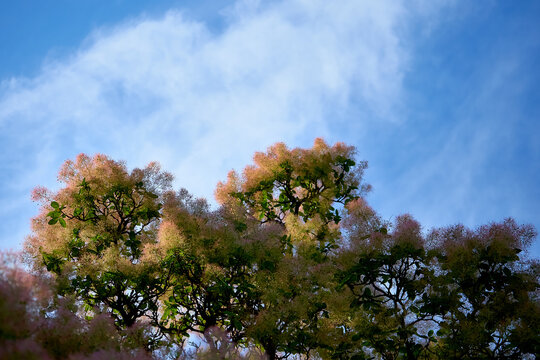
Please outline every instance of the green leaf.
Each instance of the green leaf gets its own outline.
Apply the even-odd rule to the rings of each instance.
[[[366,287],[364,291],[364,292],[363,296],[366,297],[371,297],[372,293],[370,288]]]
[[[232,320],[231,318],[231,323],[235,329],[240,330],[241,330],[243,326],[241,322],[238,319],[234,318]]]
[[[362,304],[362,303],[358,298],[354,298],[352,302],[350,304],[350,308],[357,308],[361,306]]]
[[[52,200],[51,205],[53,208],[58,210],[59,209],[59,205],[58,202],[54,201],[53,202]]]
[[[169,317],[171,312],[170,308],[166,308],[163,312],[162,319],[163,319],[167,320]]]
[[[159,196],[156,194],[149,192],[148,191],[147,196],[153,199],[157,199]]]
[[[440,337],[447,335],[445,334],[448,334],[448,331],[445,329],[441,329],[436,332],[437,336],[441,336]]]
[[[51,218],[53,219],[49,220],[48,224],[51,225],[53,225],[57,223],[58,219],[59,218]]]
[[[64,219],[63,218],[59,218],[58,220],[61,226],[65,228],[66,227],[66,223]]]
[[[241,232],[245,231],[247,229],[247,225],[244,223],[240,221],[235,221],[234,223],[236,231]]]

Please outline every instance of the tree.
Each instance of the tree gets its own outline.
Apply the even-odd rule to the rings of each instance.
[[[288,149],[284,144],[279,143],[269,148],[267,153],[256,153],[254,157],[255,165],[246,167],[241,177],[235,172],[229,173],[228,182],[219,184],[215,195],[221,204],[231,212],[243,215],[246,220],[258,219],[261,227],[276,225],[276,236],[281,244],[280,259],[269,269],[263,264],[254,264],[258,274],[254,279],[262,279],[255,284],[261,296],[260,303],[253,313],[254,317],[248,331],[258,343],[262,345],[271,359],[276,358],[278,352],[289,354],[314,352],[319,345],[317,338],[320,328],[321,317],[327,316],[326,305],[322,300],[322,295],[329,290],[321,270],[326,267],[329,255],[338,247],[337,242],[340,236],[339,225],[345,205],[367,192],[370,187],[362,183],[363,170],[368,166],[365,162],[356,163],[354,159],[354,148],[338,143],[331,147],[321,139],[316,139],[312,149]]]
[[[171,286],[163,301],[164,311],[160,325],[167,333],[173,333],[180,338],[188,336],[188,331],[209,335],[214,332],[208,330],[218,327],[225,329],[233,343],[239,343],[245,338],[243,321],[247,310],[254,307],[258,297],[251,282],[254,251],[249,245],[243,242],[242,235],[246,235],[247,225],[236,222],[221,211],[210,212],[205,201],[195,200],[184,190],[175,195],[170,195],[165,203],[163,218],[159,233],[160,241],[174,244],[165,255],[161,265],[171,276]]]
[[[428,335],[418,333],[418,327],[433,319],[433,315],[423,311],[430,278],[419,224],[409,216],[402,216],[397,219],[394,233],[388,234],[385,227],[380,232],[385,241],[373,246],[367,246],[361,251],[355,252],[355,261],[343,271],[337,274],[341,286],[347,286],[354,297],[350,305],[353,308],[363,308],[358,313],[361,327],[356,327],[352,340],[363,340],[362,346],[372,349],[386,358],[397,358],[401,352],[409,359],[418,358],[425,346],[429,346],[429,340],[423,345],[414,340],[430,339]]]
[[[70,307],[69,320],[86,329],[89,321],[112,318],[116,344],[127,351],[132,340],[143,339],[148,356],[162,344],[189,358],[185,345],[191,335],[201,334],[209,348],[195,351],[193,356],[217,358],[258,356],[262,351],[269,359],[298,358],[347,359],[428,359],[529,358],[540,352],[540,321],[538,265],[536,260],[526,261],[520,256],[536,235],[534,228],[509,220],[471,230],[459,225],[425,232],[411,215],[399,215],[393,222],[382,219],[367,203],[364,196],[371,188],[361,179],[368,163],[355,160],[355,148],[340,143],[330,146],[318,138],[311,149],[288,148],[281,142],[254,156],[254,164],[246,167],[241,175],[232,171],[225,182],[219,183],[215,194],[220,206],[212,210],[205,200],[194,198],[187,190],[171,191],[172,176],[153,163],[142,169],[127,170],[125,165],[98,154],[92,158],[84,155],[63,165],[59,177],[65,186],[55,193],[38,187],[34,197],[42,203],[41,213],[33,220],[33,233],[26,242],[26,256],[37,270],[54,281],[50,304],[72,304],[51,313],[59,314]]]
[[[513,220],[482,227],[475,231],[459,226],[435,230],[425,238],[420,233],[419,224],[407,216],[397,217],[395,229],[387,234],[385,230],[370,235],[369,242],[342,254],[342,270],[337,273],[341,288],[346,285],[352,295],[350,307],[356,310],[356,319],[349,328],[352,335],[350,339],[356,346],[349,345],[348,349],[364,348],[364,353],[379,354],[383,359],[454,358],[464,359],[493,358],[522,358],[528,354],[538,354],[538,301],[531,296],[538,288],[538,279],[530,265],[519,261],[517,254],[536,236],[531,226],[518,226]]]
[[[537,232],[530,226],[518,226],[513,219],[508,219],[503,222],[483,226],[474,231],[469,230],[461,226],[456,226],[436,231],[432,236],[439,244],[440,253],[438,257],[440,268],[445,274],[445,291],[452,300],[451,305],[443,315],[445,319],[440,323],[441,351],[444,356],[458,358],[521,358],[526,354],[540,354],[540,343],[539,304],[537,299],[530,297],[539,289],[537,265],[520,261],[518,254],[530,244]]]
[[[0,359],[93,359],[102,358],[151,360],[151,358],[144,350],[145,343],[144,328],[139,327],[120,332],[116,327],[108,314],[100,313],[89,319],[78,316],[78,305],[73,298],[67,297],[60,298],[55,295],[54,283],[39,274],[29,274],[18,262],[19,254],[11,253],[0,253]]]
[[[161,204],[160,200],[169,189],[172,176],[160,170],[155,162],[143,169],[138,169],[128,172],[124,164],[114,161],[103,155],[97,155],[92,158],[82,154],[74,162],[67,160],[60,170],[59,179],[66,185],[55,194],[39,187],[34,193],[34,199],[42,202],[42,212],[32,221],[33,233],[26,242],[26,251],[32,258],[36,268],[44,267],[57,277],[60,294],[74,294],[86,304],[86,309],[91,313],[93,308],[108,312],[114,317],[116,325],[121,329],[132,327],[137,320],[158,311],[158,298],[167,290],[169,277],[161,272],[160,264],[145,253],[145,248],[156,243],[156,235],[159,224]]]

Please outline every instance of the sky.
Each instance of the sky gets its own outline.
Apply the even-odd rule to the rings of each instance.
[[[70,0],[38,1],[2,1],[0,11],[0,249],[20,249],[39,207],[29,199],[32,188],[39,186],[59,189],[56,177],[60,164],[80,153],[104,153],[117,160],[125,160],[129,168],[140,167],[155,160],[175,175],[175,188],[184,187],[197,196],[213,199],[214,186],[232,169],[240,170],[251,162],[252,155],[281,140],[291,147],[311,147],[315,138],[322,137],[330,143],[342,141],[357,148],[357,157],[370,163],[364,179],[374,187],[366,199],[383,217],[389,220],[408,212],[423,224],[424,230],[459,223],[473,227],[510,217],[540,229],[540,19],[540,1],[502,1],[360,0],[214,1]],[[535,241],[528,254],[540,258],[540,241]]]

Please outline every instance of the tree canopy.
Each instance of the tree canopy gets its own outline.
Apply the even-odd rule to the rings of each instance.
[[[23,257],[33,267],[30,274],[5,262],[0,270],[0,349],[16,359],[24,342],[33,344],[25,356],[57,358],[97,358],[102,357],[254,359],[453,359],[534,358],[540,351],[539,261],[522,256],[537,234],[534,228],[509,219],[472,229],[457,225],[427,231],[408,213],[391,220],[384,219],[366,203],[365,196],[371,189],[362,179],[368,162],[356,160],[355,148],[339,142],[332,146],[317,138],[312,149],[290,149],[281,142],[254,156],[254,163],[239,173],[233,171],[215,188],[218,207],[213,210],[205,200],[194,198],[186,189],[172,190],[172,175],[161,170],[157,163],[129,171],[125,164],[103,155],[81,155],[63,165],[58,176],[64,187],[55,192],[37,187],[32,196],[41,203],[41,211],[32,221],[32,234],[26,239]],[[44,333],[36,324],[44,321],[49,331]],[[14,316],[23,320],[20,326],[14,325]],[[21,280],[21,270],[29,281]],[[39,287],[23,284],[40,283]]]

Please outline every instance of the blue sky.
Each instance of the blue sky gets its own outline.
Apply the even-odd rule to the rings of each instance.
[[[38,184],[57,189],[56,174],[62,162],[81,153],[105,153],[135,168],[155,159],[176,176],[175,185],[211,199],[216,182],[224,179],[231,168],[241,169],[251,161],[252,154],[279,140],[291,146],[311,146],[315,137],[323,136],[328,142],[343,141],[358,148],[358,157],[370,161],[366,179],[374,188],[367,201],[387,219],[408,211],[427,229],[457,223],[474,226],[511,217],[540,229],[540,29],[540,3],[536,1],[328,1],[315,0],[261,1],[110,1],[68,0],[44,2],[20,0],[0,4],[0,200],[0,249],[19,248],[38,209],[30,200],[30,190]],[[533,257],[540,256],[540,241],[530,249]]]

